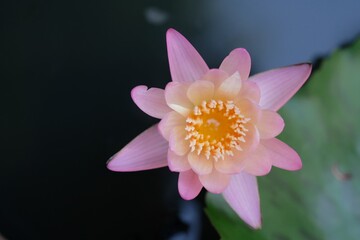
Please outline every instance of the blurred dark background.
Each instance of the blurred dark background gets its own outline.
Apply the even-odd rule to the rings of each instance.
[[[219,239],[218,235],[208,221],[203,211],[203,194],[195,200],[188,202],[181,200],[177,192],[177,174],[170,173],[166,168],[156,170],[132,173],[114,173],[106,169],[105,162],[134,137],[157,121],[141,112],[130,99],[130,91],[134,86],[142,84],[163,88],[170,79],[166,54],[165,33],[169,27],[173,27],[185,35],[201,53],[210,67],[217,67],[228,53],[236,47],[246,47],[252,56],[254,73],[272,68],[316,59],[329,54],[337,47],[355,38],[360,31],[360,2],[356,0],[350,1],[316,1],[309,0],[290,2],[285,0],[263,1],[205,1],[122,1],[118,0],[104,1],[70,1],[33,0],[29,1],[0,1],[0,99],[1,104],[0,127],[1,149],[0,156],[0,233],[9,239]]]

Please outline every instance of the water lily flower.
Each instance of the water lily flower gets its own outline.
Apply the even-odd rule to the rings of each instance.
[[[223,61],[218,69],[210,69],[196,50],[182,35],[173,29],[169,29],[166,36],[169,63],[172,81],[167,84],[165,90],[143,86],[136,86],[130,94],[136,105],[147,114],[161,120],[159,124],[151,127],[139,135],[108,161],[107,167],[111,170],[120,172],[145,170],[168,166],[171,171],[179,173],[178,188],[181,197],[187,200],[195,198],[203,187],[209,192],[221,194],[231,207],[247,224],[256,229],[261,227],[260,203],[256,176],[267,175],[273,166],[292,171],[301,169],[302,165],[299,155],[289,146],[275,138],[284,129],[284,121],[277,112],[298,90],[310,76],[311,64],[300,64],[271,70],[249,77],[251,62],[250,55],[245,49],[239,48],[232,51]]]

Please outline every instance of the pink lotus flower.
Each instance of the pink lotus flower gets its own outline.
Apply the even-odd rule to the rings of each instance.
[[[172,82],[167,83],[166,90],[137,85],[130,94],[137,106],[150,116],[161,119],[159,124],[151,127],[138,136],[113,157],[108,163],[108,169],[115,171],[138,171],[168,166],[171,171],[179,172],[178,188],[181,197],[187,200],[195,198],[203,187],[211,193],[222,193],[224,198],[240,217],[253,228],[261,228],[260,202],[256,177],[269,173],[272,165],[290,171],[301,169],[302,165],[299,155],[290,147],[275,137],[282,132],[284,125],[283,119],[277,112],[297,91],[311,74],[311,64],[300,64],[268,71],[249,77],[251,61],[248,52],[244,49],[235,49],[226,57],[218,69],[210,69],[196,50],[182,35],[170,28],[167,33],[167,46]]]

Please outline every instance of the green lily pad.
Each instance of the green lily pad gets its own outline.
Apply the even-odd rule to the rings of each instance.
[[[303,169],[297,172],[290,172],[274,168],[268,176],[258,177],[263,223],[262,230],[252,230],[234,213],[223,199],[221,195],[207,194],[206,201],[207,206],[205,210],[222,239],[235,239],[258,240],[277,239],[281,240],[312,239],[356,240],[360,239],[360,40],[351,46],[337,51],[323,61],[318,70],[315,71],[308,82],[294,98],[282,108],[280,112],[286,123],[285,131],[279,138],[294,148],[301,155],[303,162]]]

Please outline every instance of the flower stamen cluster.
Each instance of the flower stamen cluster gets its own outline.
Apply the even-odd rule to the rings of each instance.
[[[241,144],[246,142],[246,134],[249,130],[244,125],[252,119],[244,117],[239,108],[235,105],[233,101],[228,101],[224,102],[221,100],[215,100],[213,99],[209,101],[203,101],[200,106],[195,106],[191,114],[187,117],[185,129],[187,132],[185,139],[189,141],[190,152],[195,152],[199,155],[203,153],[206,159],[212,159],[217,161],[220,159],[224,161],[226,156],[233,156],[235,150],[242,151]]]

